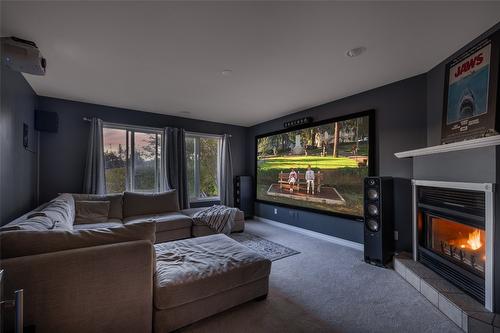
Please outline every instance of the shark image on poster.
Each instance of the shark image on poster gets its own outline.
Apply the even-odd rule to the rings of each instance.
[[[489,82],[490,62],[491,44],[488,44],[462,61],[451,67],[449,74],[448,100],[447,105],[447,116],[446,120],[448,125],[487,113],[488,111],[488,98]]]

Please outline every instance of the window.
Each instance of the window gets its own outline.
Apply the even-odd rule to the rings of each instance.
[[[189,195],[191,201],[218,200],[220,195],[219,182],[220,159],[221,145],[222,141],[220,136],[201,135],[192,133],[186,134],[186,146],[187,172]]]
[[[107,193],[117,193],[125,191],[144,192],[158,192],[160,188],[161,137],[162,137],[161,131],[156,130],[109,125],[105,125],[103,129],[103,140],[105,161],[106,189]]]

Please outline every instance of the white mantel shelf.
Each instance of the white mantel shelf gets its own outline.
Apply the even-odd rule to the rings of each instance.
[[[452,143],[440,145],[418,149],[408,151],[400,152],[393,154],[398,158],[407,158],[419,156],[422,156],[440,153],[463,150],[491,146],[500,145],[500,135],[493,136],[475,139]]]

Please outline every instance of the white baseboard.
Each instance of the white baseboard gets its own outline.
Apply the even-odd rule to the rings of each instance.
[[[333,236],[324,234],[317,232],[294,226],[272,220],[264,218],[258,216],[254,216],[255,220],[270,224],[271,225],[292,231],[325,241],[344,246],[352,248],[360,251],[364,251],[364,246],[363,244],[347,240]]]

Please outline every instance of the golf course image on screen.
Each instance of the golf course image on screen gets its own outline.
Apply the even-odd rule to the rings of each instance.
[[[363,178],[369,175],[370,123],[370,118],[369,114],[364,113],[348,119],[336,120],[318,123],[305,128],[294,129],[257,137],[256,190],[256,196],[257,200],[309,209],[355,216],[362,216],[363,210]]]

